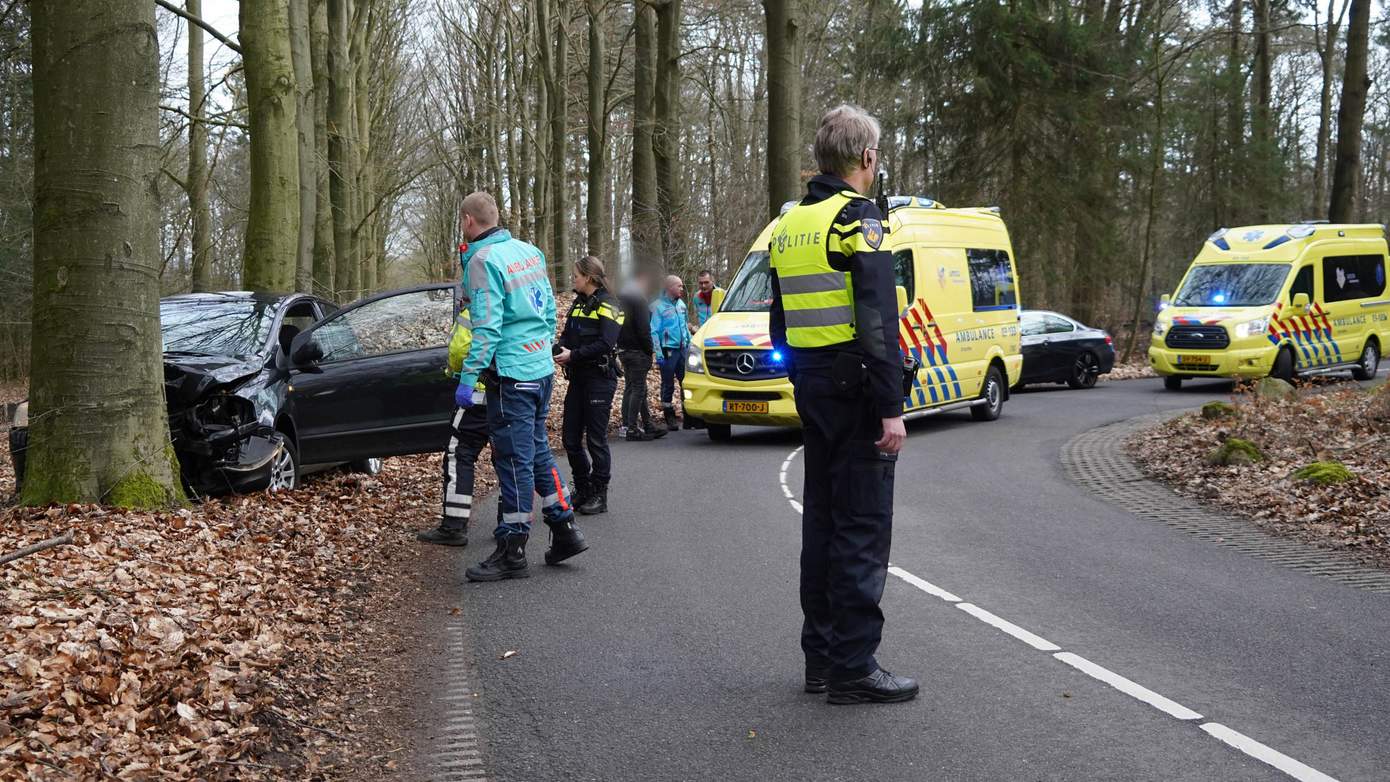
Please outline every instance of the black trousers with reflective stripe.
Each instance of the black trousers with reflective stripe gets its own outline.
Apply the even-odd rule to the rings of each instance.
[[[586,481],[594,485],[606,487],[611,478],[611,453],[608,441],[608,427],[617,380],[598,371],[585,369],[571,372],[562,418],[562,440],[575,482]]]
[[[476,461],[488,442],[487,405],[477,404],[465,409],[457,407],[452,424],[453,431],[443,459],[443,507],[442,518],[444,527],[450,529],[460,529],[465,527],[470,517],[473,498]]]
[[[801,642],[809,667],[830,667],[832,680],[845,681],[868,675],[878,667],[874,654],[880,642],[884,617],[878,605],[885,586],[891,540],[895,456],[880,454],[874,444],[881,435],[881,422],[864,390],[846,393],[837,390],[828,373],[801,371],[794,381],[796,406],[803,425],[805,479],[804,483],[800,595],[804,618]]]

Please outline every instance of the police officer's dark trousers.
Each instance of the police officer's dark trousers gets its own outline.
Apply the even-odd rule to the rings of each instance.
[[[468,408],[456,408],[452,423],[452,433],[443,460],[443,512],[442,527],[451,530],[460,530],[465,528],[471,515],[476,460],[488,442],[487,407],[479,403]]]
[[[881,435],[881,422],[864,390],[840,391],[827,373],[802,371],[795,378],[795,402],[803,427],[805,473],[800,595],[804,618],[802,641],[808,668],[829,668],[832,681],[846,681],[866,676],[879,667],[873,655],[880,643],[883,617],[879,604],[885,585],[891,538],[893,485],[896,456],[881,454],[874,444]]]
[[[617,379],[613,372],[598,368],[584,367],[573,370],[570,374],[562,421],[562,439],[576,483],[586,483],[596,488],[605,488],[611,479],[611,453],[608,441],[608,428]]]

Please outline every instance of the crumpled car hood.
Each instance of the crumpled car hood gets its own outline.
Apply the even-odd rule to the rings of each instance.
[[[260,364],[224,356],[165,356],[165,383],[171,392],[176,391],[180,400],[187,404],[197,400],[212,387],[229,384],[258,373],[261,368]]]

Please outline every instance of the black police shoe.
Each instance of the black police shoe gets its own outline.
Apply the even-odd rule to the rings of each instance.
[[[475,566],[468,569],[465,574],[468,580],[486,582],[529,577],[528,563],[524,554],[529,535],[508,535],[497,539],[496,549],[487,559]]]
[[[827,702],[831,704],[884,703],[904,702],[915,698],[919,690],[919,686],[916,680],[906,677],[896,676],[880,668],[866,677],[849,681],[829,683]]]
[[[607,499],[607,486],[595,483],[591,485],[591,490],[586,502],[576,508],[581,515],[596,515],[608,512]]]
[[[416,541],[448,546],[463,547],[468,543],[466,528],[449,528],[442,525],[416,533]]]
[[[663,427],[654,427],[646,430],[646,433],[650,435],[652,439],[659,439],[666,436],[669,433],[667,428]]]
[[[551,544],[544,556],[547,565],[554,565],[585,551],[589,547],[572,517],[562,522],[545,521],[551,532]]]
[[[823,694],[827,692],[829,680],[829,669],[825,668],[815,668],[808,666],[805,672],[805,683],[804,692],[814,694]]]
[[[656,439],[658,435],[652,432],[633,428],[628,430],[624,438],[630,442],[647,442]],[[666,433],[662,431],[662,436]]]
[[[568,498],[571,506],[576,507],[580,506],[586,503],[591,495],[591,485],[587,479],[583,479],[575,478],[571,484]]]

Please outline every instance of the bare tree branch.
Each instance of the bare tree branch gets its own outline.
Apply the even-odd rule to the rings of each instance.
[[[155,0],[156,5],[198,26],[238,54],[243,54],[242,48],[222,33],[200,18],[190,14],[166,0]]]

